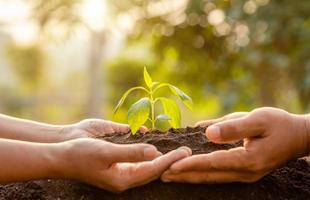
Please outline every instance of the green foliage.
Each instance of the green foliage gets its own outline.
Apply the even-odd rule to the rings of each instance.
[[[135,133],[138,131],[141,126],[142,125],[147,121],[149,117],[151,104],[148,98],[142,98],[134,104],[132,105],[128,111],[128,123],[130,124],[132,132]]]
[[[139,100],[130,107],[128,111],[127,119],[129,124],[131,128],[132,133],[135,134],[139,129],[143,125],[149,120],[151,124],[152,129],[159,128],[157,129],[163,130],[165,126],[161,126],[162,122],[168,122],[173,128],[177,128],[181,126],[181,113],[177,103],[174,100],[163,97],[156,97],[155,94],[158,90],[164,87],[168,87],[173,94],[179,97],[179,98],[188,108],[193,109],[193,104],[192,99],[180,89],[170,84],[166,83],[153,82],[153,81],[145,66],[144,71],[144,80],[147,87],[140,86],[132,88],[125,92],[121,99],[119,101],[115,109],[114,113],[116,113],[123,104],[130,93],[137,90],[140,90],[145,92],[147,96]],[[155,105],[159,100],[162,105],[164,113],[156,115]]]
[[[165,98],[160,98],[160,100],[163,106],[164,110],[164,111],[167,115],[168,116],[173,116],[175,117],[171,118],[170,125],[174,128],[180,127],[181,123],[181,115],[180,110],[177,104],[172,100]]]

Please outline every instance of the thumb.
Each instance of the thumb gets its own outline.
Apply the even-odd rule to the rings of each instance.
[[[113,144],[109,147],[107,155],[109,160],[111,163],[122,162],[138,162],[152,160],[157,157],[161,155],[162,155],[162,153],[158,151],[156,147],[152,145],[146,144]]]
[[[264,130],[264,127],[254,119],[247,116],[240,118],[236,119],[232,119],[220,122],[210,126],[206,129],[206,135],[208,139],[216,143],[225,143],[251,137],[256,137],[262,134]]]

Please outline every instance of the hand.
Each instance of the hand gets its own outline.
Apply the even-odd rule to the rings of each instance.
[[[63,129],[64,134],[68,135],[69,139],[81,138],[90,137],[104,136],[105,134],[118,133],[126,133],[130,131],[129,125],[125,124],[116,123],[111,121],[96,119],[87,119],[78,123],[71,125],[68,126]],[[142,132],[146,132],[148,128],[142,127],[141,127],[140,131]]]
[[[119,145],[95,139],[77,139],[62,143],[66,145],[64,152],[66,153],[62,153],[62,162],[57,162],[54,164],[58,165],[58,171],[56,177],[63,178],[68,178],[77,180],[111,191],[120,192],[130,188],[140,186],[159,178],[163,172],[169,168],[172,163],[191,155],[190,149],[183,147],[173,151],[163,156],[154,146],[146,144]],[[59,167],[60,163],[64,163]]]
[[[294,115],[282,110],[273,108],[258,108],[249,113],[237,113],[231,114],[219,119],[201,122],[197,125],[204,126],[209,126],[206,131],[206,136],[212,141],[216,143],[228,143],[243,139],[244,142],[243,147],[234,148],[229,150],[216,151],[208,154],[197,155],[183,159],[173,164],[162,176],[162,180],[168,182],[173,181],[177,182],[200,183],[239,182],[254,182],[258,180],[268,173],[282,165],[291,159],[301,157],[307,155],[310,151],[310,121],[306,116]]]

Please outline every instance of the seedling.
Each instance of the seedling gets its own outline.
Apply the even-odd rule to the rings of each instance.
[[[174,100],[164,97],[159,97],[155,96],[156,92],[161,88],[168,87],[173,94],[180,98],[181,101],[183,102],[185,106],[192,110],[193,104],[192,99],[180,89],[168,83],[153,82],[153,81],[145,66],[144,71],[144,80],[147,87],[140,86],[132,88],[125,92],[121,99],[119,101],[114,111],[115,115],[126,99],[131,92],[138,90],[144,91],[146,94],[146,96],[142,98],[135,103],[129,108],[127,116],[128,123],[130,126],[132,134],[136,134],[140,127],[150,120],[151,128],[154,129],[156,128],[161,129],[161,127],[157,127],[159,123],[155,122],[169,122],[170,126],[174,128],[179,128],[181,125],[181,113],[178,104]],[[155,116],[156,114],[155,106],[157,102],[161,102],[163,109],[164,113]]]

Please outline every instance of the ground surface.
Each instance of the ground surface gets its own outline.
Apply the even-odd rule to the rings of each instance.
[[[292,161],[285,166],[275,171],[256,183],[248,184],[235,183],[231,184],[207,185],[200,185],[178,184],[172,183],[166,184],[156,181],[145,186],[139,187],[120,194],[115,194],[76,182],[59,180],[42,180],[23,183],[16,183],[4,185],[0,185],[0,199],[17,200],[35,200],[39,199],[50,200],[54,199],[77,200],[103,200],[107,199],[112,200],[123,200],[128,199],[147,200],[172,200],[176,199],[181,200],[202,199],[215,200],[254,199],[252,200],[273,199],[310,199],[310,166],[305,160],[301,160]],[[137,143],[141,142],[153,144],[161,151],[165,153],[180,146],[188,146],[192,149],[194,154],[211,152],[215,150],[231,148],[236,145],[216,145],[208,141],[203,134],[205,130],[189,128],[187,129],[172,130],[167,134],[163,134],[153,133],[144,135],[138,134],[134,136],[127,134],[116,134],[104,137],[105,140],[117,143]]]

